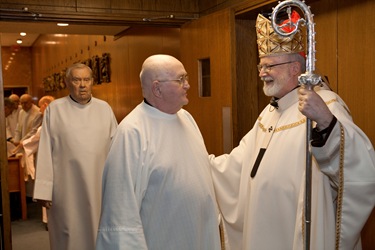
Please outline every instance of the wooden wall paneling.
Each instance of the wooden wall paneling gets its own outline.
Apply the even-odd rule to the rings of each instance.
[[[111,2],[113,1],[109,1],[91,0],[75,0],[74,2],[76,5],[78,11],[82,11],[89,10],[98,9],[98,11],[103,11],[103,9],[110,9],[111,7]]]
[[[315,38],[316,44],[316,65],[315,73],[316,73],[322,76],[327,76],[331,87],[333,91],[337,92],[338,76],[338,50],[337,46],[338,42],[337,31],[337,0],[326,0],[324,1],[316,1],[311,4],[311,10],[314,15],[314,22],[316,23],[315,30],[316,34]]]
[[[375,2],[368,0],[361,0],[354,2],[347,0],[338,1],[338,55],[339,59],[338,64],[338,91],[341,96],[349,107],[355,123],[368,135],[374,146],[375,144],[375,132],[373,128],[375,121],[373,98],[375,93],[374,81],[375,77],[374,65],[375,61],[374,57],[375,53],[374,43],[375,45],[375,17],[373,14],[375,10]],[[375,240],[374,236],[375,228],[375,209],[373,212],[362,231],[362,244],[364,250],[375,249]],[[363,25],[358,25],[358,23],[363,23]]]
[[[31,52],[31,48],[25,47],[11,46],[13,47],[1,47],[2,53],[1,52],[2,57],[2,61],[3,81],[4,87],[19,87],[21,86],[28,87],[31,91],[32,81]]]
[[[42,6],[41,1],[39,0],[0,0],[0,3],[3,4],[11,4],[23,6]],[[50,6],[62,6],[71,7],[76,6],[76,0],[54,0],[52,4],[51,1],[47,4]],[[99,2],[101,0],[94,0],[92,1],[97,1]]]
[[[160,24],[173,25],[177,26],[187,21],[194,16],[198,16],[199,9],[197,0],[181,0],[177,1],[163,0],[156,1],[142,0],[114,0],[110,1],[96,0],[58,0],[46,2],[35,0],[18,0],[14,1],[4,0],[0,0],[0,8],[11,10],[6,12],[5,20],[19,20],[21,13],[24,18],[31,21],[35,21],[31,13],[22,13],[14,10],[20,10],[24,7],[28,7],[33,13],[41,14],[36,21],[67,20],[72,20],[80,22],[90,20],[91,23],[101,24],[106,23],[129,25],[130,24],[148,24],[143,21],[143,18],[156,17],[166,17],[173,14],[175,18],[168,18],[153,20]],[[187,17],[185,20],[178,18]]]
[[[223,125],[222,116],[223,108],[228,107],[232,110],[232,76],[231,67],[233,62],[231,58],[232,51],[231,46],[233,23],[230,18],[234,19],[229,10],[225,10],[201,18],[184,25],[181,30],[181,59],[189,75],[189,79],[190,89],[188,93],[189,103],[185,108],[194,116],[203,135],[209,153],[219,154],[223,154]],[[211,68],[211,97],[199,97],[198,76],[198,59],[210,58]]]
[[[37,73],[37,72],[36,68],[40,67],[41,63],[41,55],[39,51],[36,53],[33,52],[36,51],[33,47],[31,50],[31,60],[32,78],[32,84],[33,94],[37,96],[41,96],[44,94],[43,87],[42,89],[43,85],[42,80],[36,82],[35,80],[35,76]]]
[[[131,111],[134,106],[131,101],[136,96],[141,98],[139,84],[135,83],[131,81],[131,76],[133,71],[129,62],[130,58],[129,53],[130,55],[129,37],[128,36],[120,38],[122,40],[117,40],[110,43],[110,49],[108,50],[111,54],[111,59],[110,63],[112,83],[107,84],[112,86],[113,96],[108,101],[111,105],[116,117],[119,122]],[[136,71],[134,67],[134,75]]]
[[[112,8],[117,10],[126,9],[141,9],[142,7],[143,2],[139,0],[125,0],[127,1],[121,0],[113,0],[111,4]],[[89,1],[91,0],[86,0]]]
[[[259,80],[257,68],[258,57],[257,50],[255,24],[255,20],[236,19],[236,82],[234,88],[237,95],[235,100],[233,101],[234,105],[233,110],[234,127],[233,136],[234,145],[238,145],[243,136],[251,129],[259,114],[261,109],[263,109],[265,105],[261,105],[259,96],[264,96],[263,92],[259,93],[257,88],[262,88],[262,84]]]
[[[375,10],[375,2],[368,0],[361,0],[354,2],[347,0],[339,1],[338,32],[339,79],[338,91],[340,95],[349,107],[355,122],[370,138],[374,146],[375,144],[375,132],[373,128],[375,121],[373,98],[375,91],[374,83],[375,75],[374,67],[375,63],[375,49],[374,45],[375,41],[375,17],[373,14]],[[357,25],[360,21],[364,25]]]
[[[237,10],[242,10],[246,12],[249,10],[254,9],[255,9],[257,5],[258,7],[264,5],[278,1],[276,0],[213,0],[200,0],[199,3],[199,7],[200,13],[201,15],[205,15],[227,8],[234,8],[237,14]]]
[[[60,11],[61,12],[75,12],[77,7],[77,3],[76,0],[58,0],[50,1],[28,0],[14,0],[16,1],[8,0],[0,0],[0,7],[6,9],[16,9],[21,10],[23,9],[21,8],[28,7],[29,11],[31,11],[35,13],[39,13],[43,12],[43,13]],[[101,0],[92,0],[94,1],[98,1],[99,2]],[[20,14],[19,12],[18,15]]]
[[[169,11],[186,12],[184,13],[193,12],[198,12],[198,5],[197,0],[180,0],[176,1],[164,0],[155,1],[143,0],[112,0],[110,3],[108,0],[108,4],[106,4],[105,8],[109,8],[117,12],[120,10],[129,10],[156,11],[160,11],[164,12]],[[105,1],[94,1],[94,6],[99,6],[104,4],[99,3]],[[79,0],[83,3],[89,3],[93,0]],[[82,4],[83,7],[86,4]],[[174,14],[173,12],[169,14]]]

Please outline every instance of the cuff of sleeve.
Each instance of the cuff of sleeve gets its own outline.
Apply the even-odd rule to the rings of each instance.
[[[337,122],[337,119],[334,115],[333,118],[328,127],[320,131],[316,128],[318,127],[313,128],[312,133],[312,140],[311,145],[314,147],[320,147],[324,146],[328,138],[331,133]]]

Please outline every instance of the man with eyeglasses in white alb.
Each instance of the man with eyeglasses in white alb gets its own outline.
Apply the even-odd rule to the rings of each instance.
[[[187,92],[190,87],[185,69],[181,62],[169,55],[152,55],[144,61],[140,75],[144,101],[128,114],[119,125],[108,155],[103,176],[103,193],[101,218],[96,249],[156,250],[167,249],[190,250],[221,250],[221,245],[219,230],[220,219],[211,178],[208,156],[201,133],[192,116],[181,107],[188,104]]]

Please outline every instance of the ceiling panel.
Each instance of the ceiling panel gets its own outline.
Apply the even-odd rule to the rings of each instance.
[[[71,34],[94,35],[108,35],[114,36],[129,28],[128,26],[116,26],[94,25],[82,25],[72,24],[66,27],[61,27],[57,26],[57,23],[50,22],[40,23],[12,22],[0,22],[0,40],[1,46],[9,46],[16,45],[16,39],[22,39],[23,43],[20,45],[28,47],[31,46],[40,34]],[[21,37],[20,32],[25,32],[28,34],[24,37]]]

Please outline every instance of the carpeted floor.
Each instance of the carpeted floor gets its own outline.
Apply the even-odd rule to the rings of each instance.
[[[12,218],[11,231],[12,229],[12,250],[23,250],[27,249],[32,250],[50,250],[49,243],[49,239],[48,232],[42,222],[42,208],[38,203],[28,200],[27,207],[28,220],[22,220],[18,214],[13,213]]]

